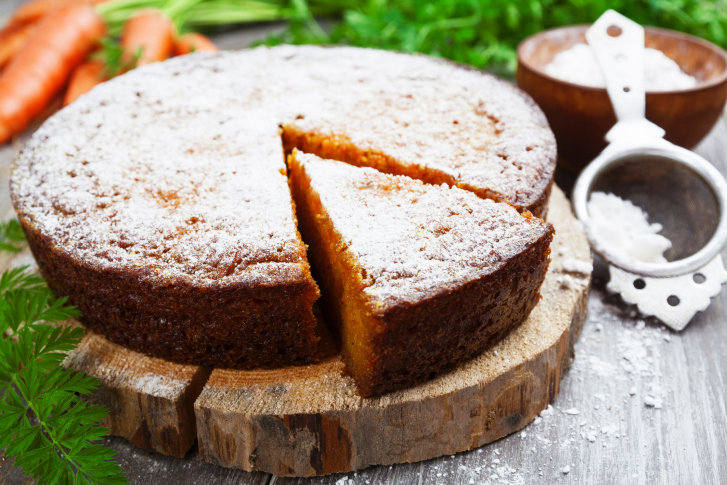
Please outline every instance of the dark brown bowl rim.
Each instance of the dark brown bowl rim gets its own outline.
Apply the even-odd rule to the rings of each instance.
[[[672,36],[680,36],[685,38],[691,42],[704,46],[723,58],[726,67],[721,76],[708,82],[700,83],[695,87],[686,89],[665,91],[647,91],[647,95],[687,94],[706,90],[727,82],[727,52],[715,44],[701,38],[688,34],[670,29],[648,26],[644,28],[649,32],[661,33]],[[532,35],[521,41],[517,49],[517,55],[518,63],[535,73],[551,81],[576,88],[601,93],[606,93],[606,89],[597,87],[587,86],[556,78],[546,73],[541,69],[524,60],[522,53],[525,45],[536,41],[547,34],[555,31],[564,30],[573,30],[590,27],[591,24],[575,24],[545,30]]]

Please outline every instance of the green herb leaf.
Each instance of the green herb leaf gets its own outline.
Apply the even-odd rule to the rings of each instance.
[[[96,379],[63,367],[61,363],[68,352],[77,346],[83,335],[82,328],[63,325],[63,321],[80,315],[76,308],[66,305],[66,298],[55,299],[42,278],[28,272],[26,266],[5,271],[0,277],[0,389],[0,445],[6,456],[15,458],[15,465],[22,467],[24,472],[38,479],[38,483],[81,484],[123,484],[127,482],[119,466],[113,462],[115,451],[95,443],[109,432],[100,424],[108,412],[102,407],[93,405],[81,400],[80,396],[90,394],[99,384]],[[11,247],[10,251],[19,251],[23,233],[16,220],[0,224],[0,249]]]
[[[516,48],[523,39],[543,30],[565,25],[591,23],[610,7],[641,24],[669,28],[702,37],[723,47],[727,44],[727,0],[508,0],[375,0],[360,2],[340,0],[289,0],[295,12],[309,12],[316,16],[327,15],[337,19],[326,38],[322,38],[316,25],[312,25],[309,19],[295,14],[288,15],[290,25],[283,33],[271,36],[263,42],[269,46],[282,43],[307,44],[335,43],[411,52],[421,52],[488,69],[509,77],[514,75],[517,62]],[[217,0],[207,0],[203,4],[214,5]]]
[[[98,52],[94,54],[94,59],[100,60],[104,66],[104,76],[109,79],[135,68],[143,50],[139,48],[132,59],[128,59],[124,52],[123,48],[117,40],[108,37],[101,40],[101,48]]]
[[[6,222],[0,222],[0,251],[8,251],[15,252],[20,251],[20,244],[26,240],[21,226],[16,219],[12,219]]]

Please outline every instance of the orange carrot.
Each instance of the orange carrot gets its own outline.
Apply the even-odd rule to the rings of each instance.
[[[0,31],[0,68],[7,64],[21,48],[32,33],[36,26],[35,24],[19,24],[7,28]]]
[[[136,65],[140,66],[163,60],[169,57],[173,50],[175,33],[175,28],[171,20],[159,10],[153,9],[142,9],[127,20],[123,25],[121,39],[121,45],[124,50],[125,62],[131,63],[136,55],[140,52],[140,56],[136,61]]]
[[[47,13],[61,4],[63,0],[32,0],[19,6],[10,18],[8,24],[9,26],[30,23],[37,21]]]
[[[99,84],[107,80],[105,75],[103,62],[96,60],[91,60],[83,63],[76,67],[72,74],[64,97],[63,104],[64,107],[76,100],[80,96],[86,93]]]
[[[63,87],[71,71],[83,61],[105,32],[105,23],[90,5],[77,4],[62,7],[50,13],[42,19],[37,28],[0,76],[0,143],[3,143],[23,129],[34,116],[41,112],[48,103]]]
[[[178,38],[175,44],[175,55],[185,55],[197,51],[217,51],[220,49],[207,37],[198,33],[187,33]]]
[[[70,4],[74,4],[89,3],[93,5],[107,0],[30,0],[17,8],[9,20],[8,26],[17,25],[35,22],[39,20],[46,14],[59,7]]]

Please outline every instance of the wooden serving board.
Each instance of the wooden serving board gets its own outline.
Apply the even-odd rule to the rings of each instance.
[[[103,424],[115,435],[126,438],[139,447],[182,458],[194,444],[197,437],[193,406],[212,370],[207,367],[175,364],[161,359],[146,356],[110,342],[97,334],[88,330],[81,343],[64,361],[64,365],[97,378],[102,383],[89,399],[92,403],[104,406],[110,411]]]
[[[180,365],[142,355],[111,343],[89,331],[78,348],[70,354],[63,364],[98,378],[102,386],[89,400],[105,406],[110,412],[105,424],[113,435],[123,436],[142,448],[174,456],[183,456],[198,439],[201,460],[228,467],[269,472],[279,476],[311,476],[356,470],[373,465],[418,461],[479,447],[518,430],[533,420],[558,394],[562,375],[572,361],[574,344],[586,316],[590,275],[570,274],[576,284],[563,285],[563,262],[568,258],[592,261],[587,239],[561,190],[554,189],[547,218],[557,229],[551,252],[552,262],[541,291],[542,298],[527,320],[495,347],[457,369],[417,387],[367,400],[356,395],[354,382],[343,374],[343,361],[335,354],[320,364],[263,371],[237,371]],[[28,263],[28,252],[0,266]]]
[[[558,395],[561,377],[573,358],[573,346],[586,316],[590,275],[582,275],[571,288],[562,284],[563,262],[570,257],[591,261],[590,249],[583,230],[572,214],[569,203],[561,191],[554,188],[548,218],[556,229],[549,271],[541,291],[542,298],[527,320],[498,345],[457,369],[420,386],[371,399],[364,399],[356,395],[353,380],[342,375],[344,364],[337,355],[318,365],[262,371],[214,370],[195,404],[200,454],[202,460],[228,467],[264,471],[279,476],[311,476],[356,470],[373,465],[418,461],[479,447],[520,429],[533,420]]]

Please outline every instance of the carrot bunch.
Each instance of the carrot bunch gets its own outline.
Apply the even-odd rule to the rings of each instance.
[[[97,85],[130,69],[194,51],[210,51],[218,49],[207,37],[196,33],[178,36],[174,22],[160,9],[145,8],[133,12],[123,21],[119,43],[109,40],[107,23],[93,6],[105,0],[32,0],[17,9],[0,33],[0,145],[19,133],[53,101],[64,89],[63,106],[68,105]]]
[[[106,0],[32,0],[18,7],[7,23],[0,31],[0,70],[14,57],[36,29],[41,20],[49,14],[62,7],[66,6],[86,4],[95,5]]]

